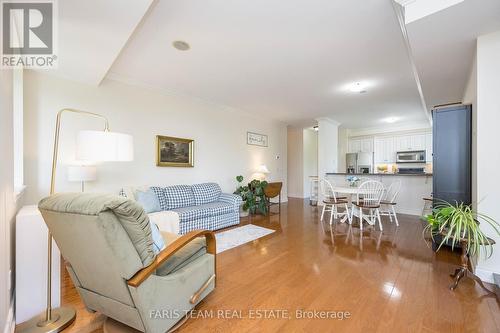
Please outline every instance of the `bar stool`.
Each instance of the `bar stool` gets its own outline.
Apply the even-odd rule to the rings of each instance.
[[[433,199],[428,197],[425,197],[423,198],[424,202],[424,206],[422,210],[422,216],[424,216],[428,215],[432,213],[432,209]]]

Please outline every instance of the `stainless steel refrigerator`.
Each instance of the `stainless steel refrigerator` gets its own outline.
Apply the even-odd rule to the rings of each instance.
[[[346,153],[346,173],[373,173],[373,153],[365,153],[359,152],[361,153]]]

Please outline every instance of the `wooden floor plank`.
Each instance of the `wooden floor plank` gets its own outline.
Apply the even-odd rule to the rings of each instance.
[[[384,219],[384,232],[366,228],[361,239],[359,228],[339,224],[330,229],[329,223],[323,224],[319,221],[318,208],[309,206],[304,200],[290,199],[288,204],[283,204],[281,215],[243,219],[242,224],[250,223],[277,230],[273,234],[219,254],[217,260],[218,288],[198,306],[197,310],[239,310],[246,318],[225,318],[190,319],[178,332],[440,332],[499,332],[500,310],[498,302],[491,298],[481,298],[485,293],[470,280],[463,281],[455,292],[447,288],[451,281],[449,275],[459,261],[458,254],[445,249],[435,255],[421,237],[422,224],[416,216],[399,215],[400,228]],[[79,320],[67,331],[100,333],[91,323],[95,315],[86,312],[71,284],[64,284],[68,289],[63,292],[63,302],[77,307]],[[352,317],[343,320],[325,319],[296,319],[296,310],[322,311],[349,311]],[[287,310],[291,319],[249,319],[249,310]]]

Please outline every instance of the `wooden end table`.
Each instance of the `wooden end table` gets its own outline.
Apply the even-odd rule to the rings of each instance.
[[[456,269],[454,273],[450,275],[454,280],[454,281],[449,287],[450,290],[455,290],[462,278],[466,277],[470,278],[479,284],[481,288],[487,292],[489,296],[490,295],[497,297],[499,296],[496,292],[492,291],[486,287],[479,277],[478,277],[469,269],[468,262],[467,247],[467,243],[468,243],[466,239],[460,239],[461,249],[461,260],[460,267]],[[491,245],[495,244],[495,241],[489,238],[488,239]]]

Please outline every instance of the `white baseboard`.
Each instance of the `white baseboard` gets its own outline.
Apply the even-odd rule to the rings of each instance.
[[[484,269],[477,267],[476,268],[474,273],[484,282],[490,283],[494,284],[495,283],[493,275],[494,273],[498,274],[498,272],[495,272]]]
[[[291,193],[288,193],[288,197],[291,198],[305,199],[305,197],[303,195]]]
[[[15,329],[14,307],[14,302],[12,301],[11,301],[9,309],[6,320],[5,326],[3,332],[4,333],[14,333]]]
[[[422,212],[421,209],[410,208],[402,207],[398,207],[400,208],[396,208],[396,213],[400,214],[404,214],[417,216],[421,216]]]

